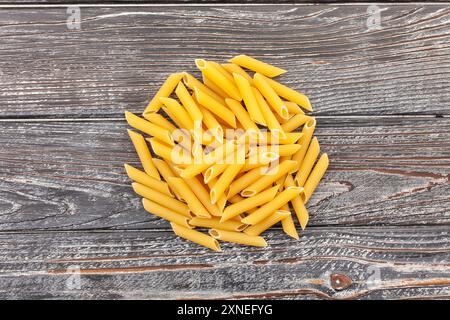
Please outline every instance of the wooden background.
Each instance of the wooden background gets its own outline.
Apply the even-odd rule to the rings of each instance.
[[[142,6],[81,6],[81,30],[68,30],[66,6],[2,6],[0,12],[0,298],[188,298],[393,299],[450,298],[450,7],[445,4],[381,4],[381,30],[367,29],[367,5],[202,5]],[[324,152],[330,154],[330,169],[309,204],[310,224],[298,242],[285,236],[279,228],[267,233],[268,249],[224,245],[224,253],[215,253],[179,239],[170,232],[168,224],[145,213],[124,172],[123,163],[139,164],[127,135],[123,110],[139,113],[169,73],[182,70],[195,71],[193,60],[200,57],[223,61],[238,53],[246,53],[290,70],[280,80],[306,93],[314,104],[318,125],[316,132]],[[69,271],[80,270],[80,290],[69,281],[78,278]]]

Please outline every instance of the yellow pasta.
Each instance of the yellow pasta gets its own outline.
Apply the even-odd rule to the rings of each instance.
[[[269,105],[281,118],[285,119],[289,119],[289,113],[287,108],[284,103],[273,89],[268,83],[267,78],[257,72],[253,77],[255,86],[261,93],[267,101]]]
[[[161,97],[169,97],[177,85],[181,80],[183,76],[181,73],[174,73],[176,74],[171,74],[160,88],[148,105],[144,111],[143,114],[154,112],[158,111],[162,105],[161,101],[158,99]]]
[[[261,61],[253,58],[246,55],[239,55],[229,60],[229,62],[233,63],[245,68],[259,73],[271,78],[282,74],[286,72],[286,70],[282,69]]]
[[[223,75],[231,82],[234,83],[234,80],[232,74],[227,71],[223,66],[218,63],[214,61],[208,61],[209,65],[210,64],[216,69]]]
[[[285,219],[291,215],[290,211],[277,210],[277,211],[260,222],[245,229],[244,232],[245,233],[252,236],[257,236],[264,232],[266,230],[284,219]]]
[[[203,59],[196,59],[195,61],[196,65],[202,73],[224,91],[232,98],[236,100],[241,101],[242,97],[238,89],[232,81],[231,81],[218,70],[211,64],[207,61]]]
[[[266,125],[269,129],[272,135],[273,135],[279,139],[281,139],[285,137],[285,133],[276,117],[275,116],[272,112],[269,106],[264,98],[261,94],[256,88],[252,88],[253,91],[257,101],[261,113],[264,119]]]
[[[247,226],[239,221],[231,220],[222,222],[219,218],[214,218],[208,219],[197,217],[195,217],[188,221],[192,226],[210,228],[214,228],[223,230],[234,231],[240,231],[244,230]]]
[[[292,217],[292,214],[289,214],[287,217],[281,220],[282,228],[285,233],[293,238],[298,240],[299,236],[295,226],[294,221]],[[281,207],[281,209],[290,213],[289,204],[285,204],[285,205]]]
[[[202,217],[212,217],[194,193],[183,179],[175,177],[170,177],[169,179],[175,187],[177,192],[181,195],[186,202],[191,212],[197,216]]]
[[[298,186],[304,186],[305,183],[308,177],[320,152],[320,147],[318,141],[316,137],[314,137],[311,142],[297,174],[295,179],[297,183]]]
[[[189,207],[185,204],[171,197],[138,183],[134,182],[132,185],[133,189],[136,193],[144,198],[148,199],[170,209],[186,217],[191,218],[192,216],[190,212]]]
[[[126,110],[125,115],[127,121],[130,126],[152,136],[153,136],[170,145],[174,145],[173,139],[169,131],[152,123],[133,114],[127,111]]]
[[[297,161],[299,168],[301,165],[303,160],[306,153],[316,126],[316,122],[315,118],[311,118],[304,126],[302,130],[303,136],[299,139],[298,143],[302,147],[292,156],[292,160]]]
[[[260,146],[259,146],[253,149],[253,152],[257,153],[270,152],[274,153],[281,157],[293,155],[295,153],[301,148],[301,145],[297,144],[286,144],[280,145],[282,144],[278,145]]]
[[[312,107],[308,97],[292,89],[287,87],[272,79],[268,78],[266,78],[267,83],[268,83],[279,96],[289,101],[295,102],[296,104],[305,109],[308,111],[312,111]]]
[[[184,83],[180,82],[177,87],[175,91],[176,94],[194,122],[194,125],[196,121],[201,123],[203,118],[203,114],[202,113],[198,107],[197,104],[191,96],[186,88],[183,84]]]
[[[312,118],[303,114],[297,114],[291,118],[285,123],[281,125],[282,127],[285,132],[291,132],[296,129],[300,126],[308,122],[309,120],[310,122]]]
[[[203,74],[202,75],[202,79],[204,84],[213,91],[218,94],[218,95],[224,99],[228,96],[226,92],[222,90],[222,89],[209,79]]]
[[[173,222],[188,228],[193,228],[189,223],[189,219],[188,218],[161,205],[153,201],[143,198],[142,201],[144,209],[148,212],[159,217],[171,222]]]
[[[157,139],[153,138],[149,138],[151,139],[147,139],[150,143],[155,154],[159,156],[165,160],[171,162],[178,164],[184,164],[188,165],[193,163],[193,160],[188,150],[185,149],[178,145],[172,147],[164,144]]]
[[[144,118],[150,122],[158,126],[167,130],[171,133],[178,128],[175,126],[169,121],[160,114],[156,113],[146,113],[148,114],[144,114]]]
[[[193,121],[186,110],[174,99],[170,98],[160,98],[161,101],[167,108],[171,113],[172,114],[176,114],[178,121],[182,124],[182,128],[184,128],[190,131],[193,131],[195,127],[194,128],[194,123]]]
[[[278,137],[271,134],[271,132],[264,131],[262,132],[261,133],[261,138],[257,141],[259,145],[260,144],[272,145],[281,144],[293,144],[297,142],[301,137],[303,134],[300,132],[289,132],[284,134],[284,137]]]
[[[215,204],[218,199],[220,195],[221,196],[229,186],[235,177],[240,171],[243,166],[243,164],[230,164],[223,173],[217,181],[213,188],[210,190],[210,194],[211,202]]]
[[[290,201],[299,195],[303,188],[297,187],[289,187],[284,190],[276,196],[273,200],[259,208],[255,211],[240,221],[246,224],[253,225],[258,223]]]
[[[213,165],[206,170],[204,174],[204,182],[207,183],[212,179],[218,176],[225,171],[228,166],[228,164],[224,163],[218,163]]]
[[[210,111],[224,121],[229,125],[234,128],[236,128],[236,118],[234,114],[225,106],[214,99],[205,92],[198,88],[194,88],[195,96],[197,101],[204,107]]]
[[[221,211],[217,205],[211,203],[209,193],[206,188],[199,180],[197,177],[194,177],[189,179],[185,179],[186,183],[198,199],[203,205],[210,214],[214,216],[221,216]]]
[[[186,73],[183,73],[183,81],[186,86],[193,91],[195,87],[196,87],[205,92],[219,102],[223,104],[225,104],[225,100],[219,95],[209,88],[204,84],[188,73],[184,72]]]
[[[211,229],[209,232],[210,235],[216,239],[227,242],[237,243],[245,245],[261,247],[267,247],[267,242],[262,237],[258,236],[251,236],[244,233],[215,229]]]
[[[260,131],[258,127],[255,123],[251,118],[249,114],[241,104],[237,101],[236,100],[227,98],[225,101],[227,105],[230,109],[235,115],[238,121],[242,124],[243,128],[247,131],[249,131],[253,130],[256,134],[260,134]]]
[[[152,157],[145,140],[142,135],[131,130],[128,130],[128,133],[137,153],[145,172],[150,176],[156,179],[160,180],[159,174],[152,161]]]
[[[279,159],[279,155],[277,153],[273,152],[261,152],[257,153],[249,154],[249,155],[245,162],[244,166],[241,171],[245,171],[246,172],[251,170],[255,168],[259,168],[266,165]]]
[[[126,164],[125,163],[125,168],[126,172],[130,179],[141,184],[165,194],[169,196],[173,196],[173,195],[167,183],[154,178],[130,165]]]
[[[222,141],[224,136],[223,128],[222,127],[213,114],[207,109],[201,106],[199,106],[201,111],[203,115],[203,121],[205,125],[208,129],[211,134],[218,140],[216,141]]]
[[[171,226],[175,234],[180,237],[198,244],[211,249],[218,252],[222,251],[220,246],[217,240],[212,237],[198,231],[187,228],[179,225],[175,223],[171,223]]]
[[[169,186],[172,192],[178,200],[183,201],[183,199],[175,190],[175,186],[170,182],[168,178],[170,177],[174,177],[178,176],[176,174],[171,168],[166,161],[159,159],[153,159],[153,162],[159,173],[167,183]]]
[[[310,174],[304,185],[305,195],[305,203],[309,200],[312,194],[318,185],[324,174],[329,164],[329,161],[328,156],[325,152],[320,158],[314,167],[314,168]]]
[[[233,74],[234,80],[241,94],[251,120],[257,123],[262,125],[266,125],[266,121],[261,113],[260,107],[252,89],[249,82],[242,76],[238,74]]]
[[[231,74],[235,73],[240,75],[243,76],[246,80],[250,82],[250,85],[253,81],[253,80],[251,76],[246,72],[238,65],[233,63],[225,63],[227,64],[222,64],[222,67],[226,70]]]
[[[215,204],[219,209],[221,213],[220,214],[220,217],[226,205],[227,201],[225,194],[221,194]],[[217,178],[213,178],[208,182],[208,186],[210,190],[213,188],[216,183],[218,179]]]
[[[304,114],[303,110],[294,102],[290,101],[283,101],[285,105],[288,109],[289,114]]]
[[[301,226],[302,230],[304,230],[309,220],[309,214],[305,206],[305,198],[306,200],[304,188],[299,194],[299,196],[291,200],[291,203]],[[296,185],[292,176],[288,175],[285,180],[285,187],[291,187],[296,186]]]
[[[274,182],[297,166],[297,162],[295,161],[287,160],[282,162],[276,166],[270,169],[266,174],[246,188],[241,192],[241,196],[246,197],[252,197],[259,192],[263,190],[269,186]]]
[[[278,186],[273,187],[261,192],[250,198],[247,198],[241,201],[226,207],[221,218],[221,222],[226,221],[240,214],[264,204],[272,200],[276,195],[278,191]]]

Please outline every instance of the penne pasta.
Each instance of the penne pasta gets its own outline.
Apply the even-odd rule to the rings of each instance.
[[[124,164],[126,172],[130,179],[141,184],[165,194],[169,196],[174,196],[170,189],[167,183],[154,178],[130,165]]]
[[[192,191],[184,180],[180,178],[173,177],[168,178],[175,187],[176,190],[182,197],[186,202],[191,212],[197,216],[209,218],[211,216],[203,205],[198,199],[194,192]]]
[[[295,226],[294,221],[292,217],[292,214],[288,214],[290,215],[281,220],[282,228],[285,233],[293,238],[297,240],[299,240],[299,236]],[[286,204],[280,208],[285,211],[290,212],[289,206],[290,205]]]
[[[303,187],[315,163],[320,152],[320,147],[318,141],[316,137],[314,137],[311,142],[297,174],[295,178],[297,185]]]
[[[158,99],[161,97],[169,97],[177,85],[181,80],[183,76],[181,73],[176,73],[170,75],[163,84],[145,109],[143,113],[144,114],[148,113],[157,112],[160,108],[162,105],[161,101]]]
[[[216,204],[211,204],[209,193],[205,186],[201,183],[197,177],[194,177],[189,179],[185,179],[186,183],[198,199],[210,214],[214,216],[221,216],[222,212]]]
[[[304,185],[305,195],[305,204],[309,200],[314,191],[317,187],[325,172],[328,167],[329,163],[328,155],[325,152],[319,159],[309,176]]]
[[[260,131],[258,127],[255,123],[251,118],[249,114],[241,104],[237,101],[236,100],[227,98],[225,101],[227,105],[230,109],[235,115],[237,119],[241,124],[243,128],[247,131],[251,131],[253,130],[256,134],[260,134]]]
[[[196,103],[182,82],[179,82],[179,83],[175,91],[176,94],[182,104],[189,114],[191,118],[194,123],[194,128],[196,122],[199,122],[201,127],[201,123],[203,119],[203,115]]]
[[[183,81],[186,86],[193,91],[195,87],[196,87],[205,92],[219,102],[223,104],[225,104],[225,100],[219,95],[205,85],[194,77],[188,73],[183,73]]]
[[[193,121],[186,110],[174,99],[170,98],[160,98],[161,101],[166,107],[169,111],[171,115],[176,115],[176,117],[178,121],[182,125],[182,129],[183,127],[191,132],[195,129]]]
[[[215,204],[219,209],[221,213],[220,214],[220,217],[226,205],[227,201],[225,194],[221,194]],[[213,178],[208,182],[208,186],[210,190],[213,188],[216,183],[218,179],[217,178]]]
[[[251,120],[257,123],[263,125],[267,125],[262,114],[259,106],[251,86],[249,82],[242,76],[238,74],[233,74],[234,80],[239,90],[240,94],[241,94]]]
[[[285,119],[289,119],[289,113],[287,108],[283,102],[277,94],[273,89],[268,83],[266,79],[269,79],[258,73],[256,73],[253,78],[255,85],[267,101],[269,105],[281,118]]]
[[[185,204],[171,197],[138,183],[134,182],[132,185],[134,191],[139,195],[147,199],[157,203],[174,211],[186,217],[191,218],[192,216],[190,212],[189,207]]]
[[[311,111],[313,110],[310,102],[308,97],[307,96],[287,87],[272,79],[268,78],[266,78],[267,83],[271,86],[274,91],[281,97],[289,101],[295,102],[297,105],[307,110],[307,111]]]
[[[273,200],[262,206],[248,216],[241,220],[244,224],[254,225],[260,222],[270,215],[270,214],[274,212],[290,201],[294,198],[298,196],[303,189],[299,187],[289,187],[284,190],[276,196]]]
[[[235,177],[240,171],[243,166],[243,164],[231,164],[227,166],[227,167],[210,191],[210,195],[211,201],[214,205],[218,199],[225,191],[229,186]]]
[[[256,224],[249,227],[244,230],[244,233],[253,236],[257,236],[259,235],[277,223],[291,216],[291,212],[282,210],[277,210],[277,211],[263,220]]]
[[[315,118],[311,118],[304,126],[302,130],[303,136],[299,139],[298,143],[302,147],[292,156],[292,160],[297,161],[298,165],[298,166],[297,170],[301,165],[309,145],[316,126],[316,122]]]
[[[234,83],[234,79],[233,78],[232,73],[230,73],[220,64],[216,62],[212,61],[208,61],[209,65],[210,64],[216,69],[223,75],[231,82]]]
[[[189,219],[185,216],[171,210],[153,201],[143,198],[142,201],[144,209],[148,212],[161,218],[166,220],[188,228],[193,228],[189,223]]]
[[[270,169],[266,174],[246,188],[241,192],[241,196],[246,197],[252,197],[259,192],[263,190],[269,186],[290,171],[298,165],[296,161],[287,160],[282,162],[276,166]]]
[[[225,63],[227,64],[222,64],[222,67],[226,70],[231,74],[235,73],[241,75],[239,76],[243,76],[251,85],[253,81],[253,80],[251,76],[246,72],[238,65],[233,63]]]
[[[144,170],[148,175],[156,179],[160,180],[159,174],[152,161],[152,157],[145,140],[142,135],[131,130],[127,130],[130,138],[134,146]]]
[[[171,177],[176,177],[177,175],[171,168],[166,161],[159,159],[153,159],[153,162],[159,173],[163,178],[169,186],[172,192],[178,200],[183,201],[183,199],[175,190],[175,186],[170,182],[168,178]]]
[[[245,68],[259,73],[271,78],[282,74],[286,72],[286,70],[282,69],[261,61],[253,58],[246,55],[237,55],[228,61]]]
[[[196,99],[202,106],[210,111],[224,121],[229,125],[234,128],[236,128],[236,118],[234,114],[224,105],[218,102],[206,93],[198,88],[194,87],[194,91]]]
[[[195,217],[188,221],[192,226],[218,229],[232,231],[243,231],[247,226],[239,221],[231,220],[221,222],[219,218],[216,218],[206,219],[198,217]]]
[[[180,237],[198,244],[211,249],[218,252],[222,251],[219,244],[217,240],[212,237],[198,231],[194,230],[184,227],[172,222],[171,226],[175,234]]]
[[[166,143],[170,145],[174,145],[173,139],[169,131],[152,123],[133,114],[125,110],[125,116],[127,121],[130,126],[145,133],[155,137]]]
[[[310,121],[311,121],[312,118],[303,114],[297,114],[291,118],[285,123],[281,125],[284,131],[287,132],[291,132],[293,131],[302,125]]]
[[[221,222],[226,221],[236,216],[249,210],[257,207],[273,200],[276,195],[278,191],[278,186],[273,187],[261,192],[250,198],[247,198],[239,202],[233,204],[225,208],[221,218]]]
[[[154,124],[169,131],[171,133],[178,128],[175,126],[169,121],[160,114],[156,113],[147,113],[143,115],[145,119]]]
[[[224,172],[228,166],[228,164],[224,163],[217,163],[208,168],[204,173],[204,182],[207,183],[212,179],[218,176]]]
[[[226,92],[222,90],[222,89],[209,79],[203,74],[202,75],[202,79],[204,84],[209,88],[216,93],[223,99],[224,99],[228,96]]]
[[[299,196],[291,200],[291,203],[298,219],[302,230],[304,230],[309,220],[309,215],[307,210],[304,204],[305,204],[305,199],[306,199],[304,190],[302,190],[299,194]],[[285,186],[285,188],[296,186],[296,185],[292,176],[288,175],[286,178],[284,186]]]
[[[241,171],[246,172],[251,170],[255,168],[259,168],[263,166],[267,165],[273,162],[278,161],[279,157],[278,153],[272,152],[261,152],[257,153],[251,153],[245,161],[244,166]]]
[[[172,162],[176,164],[186,164],[188,165],[193,163],[193,160],[191,156],[189,151],[185,149],[178,145],[173,147],[166,145],[157,139],[151,138],[146,140],[150,142],[150,143],[155,154],[167,161]]]
[[[303,110],[294,102],[290,101],[283,101],[285,105],[288,109],[289,114],[304,114]]]
[[[230,97],[236,100],[241,101],[242,97],[238,89],[232,81],[231,81],[225,76],[209,62],[203,59],[195,59],[195,63],[199,70],[208,78],[226,93]]]
[[[224,136],[223,128],[222,127],[211,112],[207,109],[201,106],[199,106],[200,109],[203,115],[203,121],[206,126],[211,134],[215,137],[217,141],[222,141]]]
[[[261,94],[256,88],[252,88],[253,91],[259,106],[260,111],[264,119],[265,123],[269,129],[271,133],[271,135],[275,136],[277,139],[281,139],[285,137],[285,133],[276,117],[275,116],[272,112],[269,106]]]
[[[245,245],[263,247],[267,247],[267,242],[262,237],[258,236],[251,236],[244,233],[215,229],[210,229],[209,234],[214,238],[223,241],[237,243]]]

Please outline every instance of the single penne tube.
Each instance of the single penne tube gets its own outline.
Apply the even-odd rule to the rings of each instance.
[[[288,156],[290,156],[296,153],[301,147],[301,145],[297,144],[281,144],[279,145],[271,145],[265,146],[267,145],[259,146],[257,147],[252,149],[252,153],[249,155],[253,156],[253,153],[257,153],[270,152],[277,154],[281,157]]]
[[[169,97],[177,85],[181,80],[183,76],[183,74],[179,73],[174,73],[176,74],[171,74],[166,80],[144,110],[143,114],[154,112],[158,111],[162,105],[162,102],[158,99],[161,97]]]
[[[202,113],[198,107],[197,104],[188,91],[181,81],[179,83],[175,91],[176,94],[180,101],[189,114],[193,122],[199,122],[201,123],[203,118],[203,114]]]
[[[205,92],[196,87],[194,91],[196,99],[201,105],[210,111],[224,121],[229,125],[234,128],[236,128],[236,120],[235,116],[232,111],[222,104],[215,100]]]
[[[142,201],[144,209],[148,212],[159,217],[171,222],[173,222],[188,228],[194,228],[189,224],[189,220],[187,217],[180,214],[176,212],[172,211],[168,208],[161,205],[153,201],[143,198]]]
[[[271,201],[262,206],[246,217],[241,221],[246,224],[253,225],[258,223],[263,220],[271,214],[293,199],[293,198],[298,197],[299,193],[304,189],[300,187],[288,187],[280,193]]]
[[[156,137],[162,141],[170,145],[174,145],[174,142],[170,132],[167,130],[152,123],[133,114],[131,112],[125,111],[125,116],[127,121],[130,126],[134,128],[152,136]]]
[[[248,81],[252,84],[253,80],[251,76],[238,65],[233,63],[228,63],[224,64],[221,64],[223,68],[229,72],[231,74],[235,73],[240,75],[242,76]]]
[[[198,244],[211,249],[218,252],[222,251],[218,242],[215,238],[212,237],[198,231],[184,227],[175,223],[171,223],[171,226],[175,234],[180,237]]]
[[[222,230],[234,231],[238,231],[239,232],[244,230],[247,226],[239,221],[232,220],[221,222],[219,218],[212,218],[208,219],[197,217],[195,217],[188,221],[192,226],[210,228],[214,228]]]
[[[167,130],[171,133],[178,128],[160,114],[158,113],[148,113],[143,115],[146,120],[158,126]]]
[[[203,205],[210,214],[214,216],[221,216],[222,212],[216,204],[212,204],[210,200],[209,192],[204,185],[200,181],[197,176],[189,179],[185,179],[186,183],[198,199]]]
[[[247,172],[253,169],[258,168],[259,168],[266,165],[279,159],[279,155],[277,153],[273,152],[262,152],[258,153],[253,153],[249,155],[245,162],[244,166],[241,171],[243,172]]]
[[[249,114],[241,104],[241,103],[233,99],[227,98],[225,101],[227,105],[230,109],[235,115],[237,119],[242,125],[242,126],[246,131],[250,131],[253,130],[256,134],[260,134],[260,131],[258,127],[255,123],[251,118]]]
[[[213,82],[209,79],[203,74],[202,75],[202,79],[204,84],[209,88],[220,96],[224,99],[228,97],[228,94],[219,87]]]
[[[317,187],[319,183],[328,168],[329,162],[328,156],[325,152],[319,159],[307,179],[304,185],[305,195],[305,204],[309,200],[311,196]]]
[[[267,167],[257,167],[255,168],[250,170],[237,179],[232,182],[229,187],[227,191],[227,197],[228,199],[239,193],[244,189],[252,184],[256,181],[260,179],[266,173]]]
[[[223,98],[205,85],[194,77],[188,73],[184,72],[183,75],[183,81],[186,86],[193,91],[195,87],[196,87],[205,92],[222,104],[226,104]]]
[[[223,128],[222,127],[213,114],[207,109],[201,106],[199,106],[200,109],[203,115],[203,121],[208,130],[218,141],[222,141],[224,136]]]
[[[162,102],[172,114],[176,114],[179,120],[183,126],[180,128],[186,129],[190,131],[193,131],[195,127],[194,128],[194,123],[189,114],[184,107],[180,105],[175,99],[169,98],[159,98]]]
[[[171,168],[168,163],[164,160],[160,159],[153,159],[154,164],[157,169],[159,173],[167,183],[169,186],[172,192],[178,200],[183,201],[185,200],[175,191],[175,186],[170,182],[168,178],[171,177],[176,177],[177,175]]]
[[[230,74],[226,69],[222,67],[222,65],[214,61],[209,60],[208,62],[221,73],[231,82],[234,83],[234,79],[231,72]]]
[[[283,101],[287,108],[288,108],[289,114],[304,114],[303,110],[294,102],[290,101]]]
[[[289,101],[295,102],[297,105],[307,110],[307,111],[311,111],[313,110],[310,102],[307,96],[296,91],[272,79],[268,78],[266,78],[267,83],[271,86],[274,91],[281,97]]]
[[[266,172],[266,174],[241,191],[241,196],[246,197],[251,197],[268,187],[273,183],[297,166],[297,161],[287,160],[280,163]]]
[[[316,122],[315,118],[311,118],[304,126],[302,130],[303,136],[299,139],[298,143],[302,147],[292,156],[292,160],[297,161],[298,164],[297,169],[301,166],[309,145],[315,129],[316,123]]]
[[[225,76],[209,62],[203,59],[195,59],[195,63],[199,70],[208,78],[224,91],[228,94],[228,96],[236,100],[241,101],[242,97],[236,85]]]
[[[249,227],[244,230],[244,233],[253,236],[257,236],[259,235],[277,223],[291,216],[291,215],[290,211],[278,210],[277,211],[258,223]]]
[[[132,180],[153,189],[165,194],[169,196],[174,196],[169,187],[167,183],[154,178],[150,176],[144,172],[137,169],[130,165],[126,164],[124,166],[127,174]]]
[[[265,190],[257,194],[250,198],[247,198],[239,202],[233,204],[225,208],[221,218],[221,222],[226,221],[240,214],[269,202],[275,197],[278,191],[278,186],[276,186]]]
[[[263,247],[267,247],[267,242],[262,237],[258,236],[251,236],[241,232],[228,231],[224,230],[214,229],[210,229],[209,233],[212,237],[218,240],[246,245],[252,246]]]
[[[224,194],[226,189],[227,189],[233,180],[240,171],[243,166],[243,164],[229,164],[225,170],[219,178],[213,187],[210,191],[210,195],[211,201],[214,204],[222,194]]]
[[[279,137],[275,136],[269,131],[261,131],[261,138],[256,142],[259,144],[265,144],[269,145],[280,144],[293,144],[297,142],[301,137],[303,134],[300,132],[291,132],[285,133],[285,137]]]
[[[220,211],[220,217],[227,203],[227,199],[225,194],[221,194],[215,204],[219,209]],[[212,189],[217,182],[218,179],[217,178],[213,178],[208,182],[208,186],[210,190]],[[209,199],[211,198],[209,197],[208,197]]]
[[[217,177],[218,176],[224,172],[228,166],[228,164],[224,163],[222,164],[215,164],[208,168],[204,173],[204,182],[207,183],[213,178]]]
[[[133,191],[144,198],[151,200],[180,214],[189,218],[193,215],[191,214],[188,206],[184,203],[177,200],[173,198],[141,184],[136,182],[132,183]]]
[[[193,163],[194,161],[191,156],[190,151],[185,149],[179,145],[169,146],[163,143],[155,138],[147,138],[147,141],[149,141],[155,154],[167,161],[172,162],[176,164],[182,164],[189,165]]]
[[[242,67],[259,73],[271,78],[282,74],[286,72],[286,70],[282,69],[261,61],[253,58],[246,55],[237,55],[228,61],[232,63],[238,65]]]
[[[160,180],[159,174],[156,168],[153,163],[151,154],[146,142],[142,135],[131,130],[128,131],[129,136],[134,146],[143,168],[146,173],[150,176],[156,179]]]
[[[285,123],[281,125],[284,131],[287,132],[291,132],[293,131],[302,125],[306,123],[312,119],[311,117],[303,114],[296,114]]]
[[[297,232],[294,221],[292,217],[292,214],[281,220],[282,228],[285,233],[293,238],[298,240],[299,238],[298,232]],[[285,211],[290,212],[289,206],[290,205],[286,204],[280,208]]]
[[[303,230],[305,229],[307,224],[309,220],[309,215],[307,210],[305,206],[305,200],[306,198],[304,189],[300,192],[298,197],[292,199],[291,202],[293,208],[302,229]],[[284,183],[285,188],[296,186],[294,179],[291,175],[288,175],[285,180],[285,185]]]
[[[183,179],[175,177],[170,177],[169,179],[175,187],[177,192],[181,195],[186,202],[191,212],[197,216],[202,217],[209,218],[211,216],[207,210],[201,202]]]
[[[256,73],[253,78],[254,79],[254,83],[256,87],[261,93],[267,101],[269,105],[281,118],[285,119],[289,119],[289,113],[287,108],[284,103],[273,89],[266,80],[267,78],[260,74]]]
[[[262,114],[254,93],[250,84],[244,77],[238,74],[233,74],[234,79],[237,86],[242,96],[249,115],[251,119],[258,124],[265,125],[266,123]]]
[[[281,191],[283,190],[285,181],[286,178],[289,173],[285,173],[284,175],[279,178],[279,179],[275,181],[275,185],[278,185],[279,187],[279,189],[277,190]],[[291,156],[283,156],[281,157],[280,158],[280,162],[282,162],[286,160],[291,160]]]
[[[269,106],[264,98],[261,94],[257,89],[253,87],[252,89],[253,91],[259,106],[259,108],[264,119],[266,125],[269,129],[271,134],[272,135],[279,139],[283,139],[286,136],[284,131],[281,126],[279,121]]]
[[[297,174],[295,178],[296,181],[298,186],[302,186],[303,187],[315,163],[320,152],[320,146],[316,137],[314,137],[311,142]]]

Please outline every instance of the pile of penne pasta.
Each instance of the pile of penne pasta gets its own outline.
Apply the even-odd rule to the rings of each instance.
[[[129,112],[125,113],[126,120],[131,127],[149,136],[145,137],[136,131],[127,130],[142,165],[143,171],[125,163],[126,174],[133,180],[132,186],[135,192],[143,198],[143,207],[148,212],[169,221],[175,234],[181,237],[217,251],[221,251],[218,240],[254,246],[267,246],[265,239],[259,235],[272,226],[280,222],[284,232],[295,239],[299,239],[291,212],[290,204],[302,229],[306,227],[309,217],[305,206],[322,178],[328,166],[328,157],[326,152],[319,157],[320,148],[317,138],[313,136],[316,124],[315,118],[305,114],[303,110],[312,111],[309,99],[304,95],[272,79],[287,71],[245,55],[239,55],[222,64],[202,59],[194,60],[202,76],[202,82],[187,72],[171,74],[149,103],[141,117]],[[208,234],[196,229],[209,228]],[[154,157],[146,141],[150,142]]]

